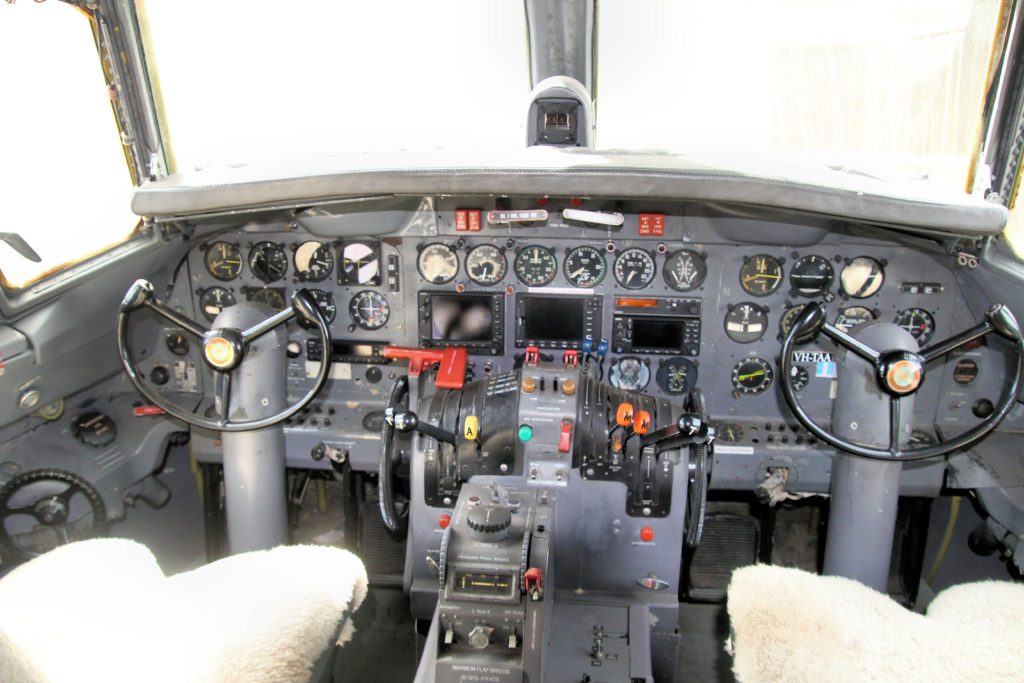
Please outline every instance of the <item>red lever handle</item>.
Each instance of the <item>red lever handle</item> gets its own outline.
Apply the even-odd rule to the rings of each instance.
[[[422,371],[434,363],[441,363],[434,383],[438,388],[455,389],[463,388],[465,380],[465,372],[468,355],[466,348],[449,347],[443,350],[414,348],[410,347],[386,346],[384,350],[384,357],[394,359],[409,359],[409,375],[419,376]]]

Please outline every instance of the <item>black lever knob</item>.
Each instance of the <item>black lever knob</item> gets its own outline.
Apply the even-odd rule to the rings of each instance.
[[[414,411],[403,411],[392,413],[386,410],[385,419],[401,432],[417,431],[422,434],[456,446],[456,438],[454,433],[428,423],[421,422]]]

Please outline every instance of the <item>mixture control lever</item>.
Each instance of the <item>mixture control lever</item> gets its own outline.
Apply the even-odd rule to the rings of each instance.
[[[708,421],[702,420],[697,414],[685,413],[680,416],[676,422],[660,429],[643,435],[641,445],[646,446],[655,444],[663,448],[672,448],[684,445],[711,445],[715,439],[716,435],[715,427]]]
[[[456,445],[456,438],[454,433],[428,423],[421,422],[415,412],[408,410],[394,411],[392,406],[385,410],[385,420],[400,432],[416,431],[424,435],[452,445]]]

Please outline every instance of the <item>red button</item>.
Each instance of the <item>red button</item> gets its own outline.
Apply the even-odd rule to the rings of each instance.
[[[478,232],[481,231],[481,210],[469,210],[467,214],[468,221],[467,222],[467,227],[468,231]]]
[[[561,428],[559,440],[559,452],[570,452],[571,445],[572,421],[570,418],[563,418],[561,422]]]
[[[653,528],[646,526],[641,529],[640,534],[641,539],[646,542],[652,541],[654,536]]]
[[[448,528],[451,522],[451,516],[448,514],[443,514],[439,520],[439,524],[440,528],[444,529]]]
[[[455,227],[456,231],[468,231],[468,217],[466,209],[457,209],[455,213]]]

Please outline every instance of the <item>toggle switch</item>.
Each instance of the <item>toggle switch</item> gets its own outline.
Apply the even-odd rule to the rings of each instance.
[[[573,422],[571,418],[563,418],[561,421],[558,452],[570,453],[571,443]]]

